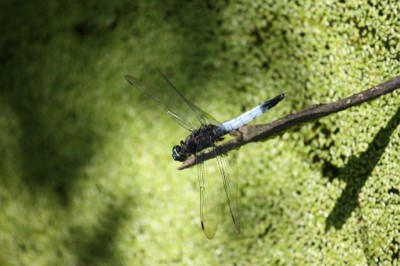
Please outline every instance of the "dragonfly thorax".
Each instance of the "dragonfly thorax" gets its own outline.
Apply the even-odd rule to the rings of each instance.
[[[217,126],[209,124],[211,125],[205,125],[198,129],[193,131],[185,140],[180,142],[180,145],[175,145],[172,150],[172,156],[174,160],[179,161],[185,161],[189,157],[203,150],[213,146],[216,142],[224,140],[221,136],[217,131]]]

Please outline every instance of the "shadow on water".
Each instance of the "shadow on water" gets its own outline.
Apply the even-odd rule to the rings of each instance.
[[[333,209],[327,218],[325,230],[328,231],[332,226],[336,229],[341,229],[356,208],[359,207],[358,197],[360,192],[374,168],[376,166],[385,150],[390,140],[390,137],[399,124],[400,118],[400,107],[385,127],[379,130],[365,152],[361,153],[359,157],[352,157],[345,166],[341,168],[337,168],[329,163],[325,163],[323,167],[324,176],[328,176],[329,179],[339,178],[345,182],[346,186],[341,195],[337,200]]]
[[[83,83],[90,83],[90,77],[96,67],[98,54],[109,48],[106,44],[110,32],[116,26],[113,20],[110,26],[98,25],[89,19],[78,17],[81,12],[85,18],[85,10],[80,10],[81,2],[71,4],[67,3],[58,5],[48,2],[33,4],[26,2],[15,7],[15,18],[10,15],[9,20],[16,21],[14,27],[16,34],[0,40],[0,79],[2,86],[0,90],[1,103],[7,105],[7,111],[15,117],[19,132],[16,136],[15,162],[11,164],[15,169],[14,179],[5,181],[6,176],[0,174],[0,184],[21,183],[26,189],[15,191],[16,197],[28,191],[31,202],[27,202],[25,206],[20,206],[21,210],[37,207],[38,216],[50,215],[65,210],[69,215],[72,199],[78,179],[85,178],[84,170],[103,143],[103,133],[108,124],[104,124],[98,109],[94,108],[93,99],[101,89]],[[57,221],[67,227],[76,228],[76,232],[63,236],[63,232],[55,232],[72,243],[70,248],[80,265],[95,265],[105,261],[112,265],[122,265],[115,246],[118,230],[126,219],[131,204],[125,204],[126,199],[117,199],[104,213],[100,213],[96,225],[92,227],[85,220],[82,227],[73,227],[70,221]],[[44,198],[57,203],[55,209],[46,205],[35,206],[36,201]],[[52,13],[51,8],[64,10],[64,14]],[[21,20],[26,22],[24,27],[16,23]],[[49,231],[56,229],[51,223],[43,226],[52,227]],[[26,219],[22,212],[16,219]],[[28,26],[31,18],[35,26]],[[44,232],[42,238],[51,237]],[[57,251],[47,247],[49,253]],[[33,236],[21,235],[26,239]],[[48,20],[56,24],[48,25]],[[32,243],[38,239],[31,238]]]
[[[31,193],[34,200],[38,196],[55,196],[61,207],[68,207],[70,199],[70,193],[82,169],[91,159],[95,152],[95,146],[101,143],[101,139],[95,132],[95,116],[90,106],[75,108],[74,101],[78,99],[71,97],[67,98],[70,92],[77,89],[67,72],[73,77],[75,81],[84,76],[81,61],[87,59],[86,65],[96,58],[86,55],[79,58],[75,58],[84,45],[84,39],[80,43],[71,41],[67,44],[58,41],[63,38],[73,40],[70,33],[78,35],[72,22],[67,22],[61,18],[54,23],[57,25],[47,25],[52,18],[52,8],[62,8],[62,6],[52,5],[45,2],[36,5],[26,3],[12,7],[5,5],[8,9],[17,8],[15,12],[4,19],[9,21],[12,28],[6,30],[4,39],[0,42],[1,50],[0,59],[2,63],[0,67],[0,78],[2,85],[1,96],[17,118],[20,131],[19,140],[19,164],[21,175],[21,179]],[[34,18],[32,23],[20,22]],[[9,33],[14,30],[15,35]],[[65,31],[56,30],[61,28]]]
[[[119,17],[118,10],[110,12],[108,7],[93,1],[83,2],[73,1],[63,4],[55,4],[45,1],[37,4],[26,2],[19,4],[4,4],[4,8],[11,10],[2,19],[9,22],[9,27],[4,30],[4,37],[0,42],[1,51],[0,56],[0,77],[2,88],[0,95],[9,106],[17,118],[21,133],[19,137],[19,156],[22,180],[34,198],[38,196],[55,196],[61,207],[68,207],[74,184],[82,176],[80,172],[89,162],[102,142],[102,137],[97,133],[102,125],[98,125],[98,119],[101,115],[93,109],[92,95],[99,89],[89,85],[99,54],[108,48],[110,34],[116,26]],[[82,104],[85,98],[80,98],[83,94],[87,99],[87,104]],[[104,8],[96,13],[98,7]],[[79,89],[84,90],[80,94]]]
[[[190,1],[186,2],[178,1],[169,1],[167,6],[163,3],[161,12],[164,13],[165,22],[170,24],[178,35],[183,36],[184,41],[179,44],[179,51],[181,55],[180,70],[186,76],[188,80],[198,77],[200,71],[204,71],[207,76],[207,71],[214,71],[210,60],[214,58],[218,57],[219,45],[217,34],[218,20],[221,12],[220,8],[226,5],[223,1]]]
[[[99,214],[99,221],[93,225],[88,227],[80,227],[72,229],[71,239],[69,241],[70,247],[77,256],[78,265],[102,265],[106,264],[115,265],[124,265],[122,260],[123,256],[118,251],[116,242],[118,237],[119,230],[125,221],[130,220],[126,211],[134,204],[131,202],[125,201],[127,202],[120,202],[104,208],[105,209],[103,213]]]
[[[83,118],[79,111],[71,111],[65,110],[61,104],[57,107],[54,101],[42,99],[34,99],[28,102],[24,101],[20,102],[20,98],[31,98],[31,92],[27,89],[23,93],[9,94],[9,101],[12,105],[14,111],[18,118],[22,133],[20,139],[19,150],[21,163],[22,179],[33,196],[41,194],[54,194],[58,199],[61,206],[67,207],[70,199],[70,193],[82,167],[86,165],[95,152],[93,143],[100,141],[94,133],[91,124],[90,117]],[[85,119],[87,123],[82,123],[81,119]],[[36,88],[28,88],[34,92]]]

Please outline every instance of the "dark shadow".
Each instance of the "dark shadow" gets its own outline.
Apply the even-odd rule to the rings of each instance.
[[[9,105],[18,119],[18,123],[21,130],[21,135],[19,139],[19,164],[22,171],[21,176],[22,180],[32,195],[34,200],[37,196],[55,196],[62,207],[69,207],[70,194],[83,166],[85,166],[95,153],[94,144],[99,144],[102,140],[95,132],[90,111],[84,109],[76,110],[68,110],[67,103],[59,99],[63,92],[58,91],[54,88],[41,88],[35,86],[43,81],[38,80],[37,84],[27,84],[24,88],[10,85],[12,89],[2,92],[1,96]],[[42,93],[42,89],[53,91],[49,93]],[[22,78],[26,78],[25,73],[21,72]],[[10,77],[15,74],[9,73]],[[12,81],[7,83],[12,84]]]
[[[22,181],[35,199],[37,195],[53,197],[64,207],[68,206],[70,199],[70,194],[82,168],[89,162],[102,141],[96,128],[96,116],[89,100],[87,107],[81,104],[76,109],[73,101],[79,101],[79,93],[76,98],[67,97],[71,91],[76,90],[76,82],[83,83],[89,79],[84,79],[88,64],[95,64],[97,51],[90,53],[85,53],[90,45],[81,35],[75,37],[80,39],[75,42],[74,36],[78,34],[73,20],[66,20],[71,16],[79,20],[80,16],[72,12],[78,10],[71,7],[80,3],[68,5],[70,9],[61,15],[59,19],[52,20],[51,7],[66,8],[62,5],[50,5],[46,1],[37,5],[26,2],[11,7],[5,6],[10,10],[3,19],[10,22],[10,28],[5,29],[5,36],[0,42],[0,84],[1,82],[0,96],[9,106],[17,118],[21,133],[19,137],[19,157],[18,163],[21,170]],[[110,28],[97,26],[93,32],[93,38],[97,37],[101,39]],[[71,42],[60,46],[58,40],[64,36]],[[85,91],[86,95],[97,88],[88,88],[90,92]],[[60,55],[69,59],[59,60]],[[49,20],[56,25],[47,25]],[[107,48],[99,45],[99,50]],[[13,30],[15,34],[9,34]]]
[[[22,170],[22,179],[34,198],[38,195],[44,194],[49,196],[54,195],[59,202],[61,206],[67,207],[69,205],[70,193],[73,189],[73,185],[77,180],[81,168],[86,165],[93,155],[95,151],[94,144],[100,142],[100,138],[96,134],[91,123],[91,118],[89,113],[82,114],[81,111],[66,110],[61,102],[58,107],[53,102],[42,99],[36,99],[28,103],[17,101],[22,98],[31,98],[29,90],[22,93],[16,94],[9,94],[9,101],[15,113],[19,119],[19,123],[21,127],[22,134],[19,147],[20,163]]]
[[[379,130],[379,131],[370,144],[365,152],[361,153],[359,157],[351,157],[348,163],[342,168],[338,168],[326,162],[323,167],[323,174],[331,180],[335,178],[338,178],[346,182],[346,186],[341,195],[337,200],[333,209],[327,218],[325,230],[328,231],[332,226],[336,229],[341,229],[351,214],[359,205],[358,198],[360,192],[374,168],[376,166],[385,150],[390,140],[391,135],[398,125],[400,120],[400,106],[397,111],[385,127]]]
[[[99,222],[93,227],[75,227],[65,236],[63,230],[57,232],[52,222],[53,215],[61,210],[63,218],[75,213],[71,208],[77,184],[85,175],[84,170],[103,143],[104,133],[110,126],[103,117],[103,110],[94,107],[95,95],[101,89],[93,87],[89,82],[100,77],[94,75],[99,55],[108,49],[110,31],[116,27],[117,19],[111,20],[102,18],[97,20],[92,19],[96,15],[88,16],[86,10],[82,10],[84,6],[93,14],[98,1],[82,2],[55,3],[48,1],[33,4],[27,1],[17,3],[9,2],[0,4],[2,8],[0,29],[3,35],[0,41],[0,92],[1,104],[7,105],[7,115],[12,113],[16,126],[10,130],[17,129],[13,154],[13,172],[12,179],[5,180],[9,176],[0,174],[0,184],[4,190],[23,187],[22,191],[15,191],[15,198],[22,197],[23,201],[17,200],[18,204],[11,210],[17,211],[16,222],[28,218],[23,211],[37,208],[38,216],[48,216],[50,222],[42,227],[57,235],[56,239],[67,239],[67,243],[54,243],[55,247],[71,244],[70,249],[76,253],[66,255],[77,259],[77,265],[96,265],[101,264],[122,265],[115,243],[119,227],[128,218],[126,213],[130,205],[118,201],[98,217]],[[28,228],[17,236],[35,241],[34,236],[25,234],[33,228]],[[59,249],[48,246],[50,253],[59,252]],[[17,262],[23,258],[25,250],[21,250]],[[32,200],[24,206],[20,205],[26,198]],[[71,221],[66,220],[63,225],[71,228]],[[40,238],[49,238],[48,232],[43,232]],[[5,265],[4,259],[0,254],[0,264]],[[9,188],[7,184],[18,184]],[[103,97],[103,101],[113,100]],[[13,256],[9,251],[5,256]],[[18,230],[18,226],[10,230]],[[3,167],[0,163],[0,172]]]
[[[118,236],[119,230],[125,221],[129,220],[127,210],[134,205],[132,202],[126,202],[124,203],[120,203],[106,207],[104,213],[100,213],[98,220],[94,226],[74,228],[71,233],[70,248],[73,250],[77,257],[77,265],[125,265],[123,261],[123,256],[119,252],[116,243]]]
[[[171,52],[181,54],[179,64],[174,66],[169,69],[162,69],[174,84],[175,79],[173,74],[183,75],[187,81],[196,81],[196,86],[200,86],[197,82],[209,82],[205,77],[209,77],[216,70],[211,61],[219,57],[222,44],[219,40],[218,35],[218,28],[221,23],[220,16],[223,10],[226,5],[226,1],[219,0],[215,1],[182,1],[176,0],[165,2],[161,2],[157,0],[151,0],[153,7],[157,8],[159,13],[162,18],[162,22],[169,25],[177,40],[183,40],[178,43],[176,48]],[[180,91],[190,91],[189,84],[185,84],[189,86],[183,87],[179,86]]]

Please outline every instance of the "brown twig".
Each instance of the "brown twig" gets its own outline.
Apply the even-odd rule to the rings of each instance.
[[[348,97],[329,104],[320,104],[284,117],[267,124],[255,125],[256,126],[249,125],[243,126],[238,130],[241,134],[240,138],[236,138],[224,143],[217,147],[217,154],[223,154],[251,142],[264,141],[273,136],[283,133],[292,127],[301,124],[312,121],[330,114],[338,112],[374,99],[388,93],[400,88],[400,75],[392,79],[374,87]],[[190,167],[196,165],[196,161],[194,157],[191,157],[182,163],[178,170],[182,170]],[[215,157],[215,152],[206,152],[203,157],[205,161]]]

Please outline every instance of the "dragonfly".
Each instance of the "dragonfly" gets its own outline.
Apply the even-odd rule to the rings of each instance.
[[[189,135],[177,145],[173,146],[172,151],[172,158],[176,161],[182,162],[194,155],[197,166],[197,174],[200,191],[200,221],[201,227],[205,235],[208,239],[212,239],[215,235],[219,222],[221,210],[221,195],[225,194],[234,226],[237,233],[240,234],[239,192],[237,184],[237,173],[233,170],[226,154],[221,154],[217,148],[223,140],[225,135],[231,134],[236,130],[260,116],[278,104],[286,96],[285,92],[281,94],[226,122],[220,123],[186,98],[158,68],[151,76],[157,75],[160,81],[157,87],[151,87],[147,86],[140,80],[130,75],[125,76],[126,80],[136,89],[160,107],[176,122],[182,127],[189,131]],[[219,171],[212,171],[208,165],[209,161],[205,162],[203,158],[205,152],[211,152],[216,159]]]

